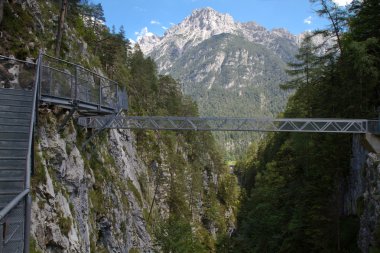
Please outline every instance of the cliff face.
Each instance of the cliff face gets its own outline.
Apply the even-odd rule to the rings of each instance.
[[[193,231],[188,235],[203,244],[209,241],[209,251],[213,252],[215,248],[214,242],[221,236],[226,236],[234,230],[235,210],[238,192],[229,186],[236,184],[235,176],[224,173],[223,166],[213,153],[197,154],[197,145],[208,145],[209,143],[200,144],[200,137],[194,137],[198,143],[190,145],[186,136],[180,134],[175,137],[169,133],[162,136],[150,132],[137,134],[138,141],[132,132],[124,130],[111,130],[103,132],[82,149],[83,142],[92,132],[77,127],[71,121],[60,134],[57,130],[64,116],[64,110],[52,107],[40,108],[36,143],[35,166],[35,173],[32,179],[33,196],[32,219],[32,228],[33,248],[48,252],[146,252],[161,251],[166,245],[166,240],[171,240],[169,225],[177,229],[182,229],[176,222],[168,224],[167,220],[175,218],[191,225]],[[227,195],[233,200],[228,201]]]
[[[362,253],[374,252],[380,248],[380,164],[380,155],[369,151],[363,146],[363,136],[356,135],[353,139],[351,167],[347,182],[347,188],[345,192],[344,209],[344,214],[357,216],[359,219],[359,230],[357,239],[358,245]]]
[[[152,242],[144,219],[143,210],[147,208],[147,200],[143,197],[139,178],[148,178],[146,168],[142,162],[137,156],[133,138],[128,132],[115,130],[103,134],[96,142],[82,150],[82,145],[86,132],[81,129],[76,129],[71,122],[61,134],[57,132],[59,124],[57,116],[60,112],[48,109],[41,109],[38,132],[35,176],[33,178],[33,186],[34,192],[32,216],[32,234],[36,241],[37,246],[45,252],[101,252],[102,249],[111,252],[129,252],[134,249],[150,252],[152,248]]]
[[[358,213],[360,216],[360,227],[358,240],[358,244],[362,252],[373,252],[380,249],[380,178],[380,158],[379,154],[369,153],[367,157],[366,164],[363,170],[363,174],[364,188],[363,195],[359,197],[357,201]]]

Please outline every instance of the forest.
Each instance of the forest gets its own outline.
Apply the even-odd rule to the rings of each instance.
[[[359,229],[360,207],[356,215],[344,216],[343,211],[343,193],[346,189],[350,165],[352,137],[347,135],[296,133],[276,133],[269,135],[260,143],[252,145],[245,158],[238,163],[238,176],[243,188],[242,200],[238,218],[238,229],[233,240],[234,244],[232,252],[361,252],[357,244],[357,236]],[[290,99],[281,117],[322,118],[377,118],[380,95],[380,42],[380,1],[376,0],[353,1],[349,9],[345,10],[339,8],[330,1],[323,1],[312,0],[321,6],[317,13],[330,21],[330,27],[325,30],[316,31],[304,40],[296,57],[297,61],[288,65],[288,74],[292,77],[291,81],[282,85],[282,89],[292,89],[296,92]],[[321,45],[314,45],[311,38],[322,33],[325,39],[334,38],[335,42],[332,47],[321,49]],[[377,228],[374,232],[375,242],[370,248],[370,252],[380,252],[380,224],[378,220]],[[364,204],[357,200],[357,206]]]

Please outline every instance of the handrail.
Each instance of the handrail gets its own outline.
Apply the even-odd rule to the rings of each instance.
[[[47,65],[43,65],[44,68],[50,69],[58,72],[69,76],[73,77],[75,76],[70,73],[68,73],[64,71],[58,69]]]
[[[10,60],[23,63],[34,65],[36,65],[36,63],[32,62],[30,62],[18,59],[5,56],[4,55],[0,55],[0,60],[1,58],[3,59]]]
[[[39,104],[38,95],[40,83],[41,68],[42,62],[42,53],[40,53],[37,61],[37,65],[35,81],[33,92],[32,112],[30,120],[29,131],[28,150],[26,159],[25,180],[25,188],[28,192],[25,201],[25,206],[24,237],[24,253],[29,253],[30,235],[31,211],[31,198],[29,193],[30,191],[31,178],[32,168],[34,165],[34,130],[38,111],[38,102]]]
[[[55,57],[45,54],[42,55],[52,59],[57,60],[55,61],[66,63],[66,64],[81,68],[81,69],[86,71],[97,76],[113,83],[116,85],[118,85],[119,84],[115,81],[99,74],[91,70],[86,68],[81,65],[74,63]]]
[[[39,88],[40,78],[41,64],[41,60],[42,54],[40,54],[38,59],[37,61],[37,65],[35,83],[33,91],[33,102],[31,115],[29,128],[29,132],[28,149],[26,160],[25,181],[25,188],[28,189],[30,188],[30,180],[32,161],[33,140],[33,136],[34,128],[36,117],[36,112],[38,100],[37,96]]]
[[[25,189],[24,191],[20,193],[10,202],[0,211],[0,220],[7,216],[7,215],[13,208],[17,206],[24,197],[29,194],[30,190],[31,189]]]

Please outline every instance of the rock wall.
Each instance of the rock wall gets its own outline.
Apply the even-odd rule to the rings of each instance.
[[[362,136],[358,134],[353,135],[352,144],[352,149],[351,168],[347,180],[345,193],[344,198],[344,207],[343,214],[347,216],[350,215],[357,215],[357,199],[363,194],[365,185],[363,181],[362,172],[366,164],[366,160],[368,152],[364,147],[361,142]]]
[[[363,171],[364,191],[362,196],[358,198],[357,207],[358,205],[358,213],[360,216],[360,228],[359,233],[358,244],[362,252],[378,252],[380,249],[380,154],[369,153],[367,157],[366,165]]]
[[[347,187],[344,199],[344,215],[357,215],[360,220],[360,225],[357,242],[359,248],[363,253],[376,252],[380,249],[380,154],[376,154],[368,151],[365,147],[363,137],[359,135],[355,135],[353,138],[352,153],[351,168],[350,173],[347,179]]]
[[[152,242],[143,215],[143,209],[148,206],[142,195],[139,178],[143,177],[147,178],[145,166],[137,156],[133,143],[133,136],[126,131],[113,130],[95,139],[94,143],[82,150],[82,145],[86,132],[81,129],[76,129],[72,121],[61,134],[57,132],[59,121],[63,116],[62,111],[46,108],[40,111],[40,120],[38,130],[36,162],[35,174],[33,180],[32,236],[36,242],[37,248],[45,252],[117,252],[126,253],[135,250],[146,252],[152,252]]]

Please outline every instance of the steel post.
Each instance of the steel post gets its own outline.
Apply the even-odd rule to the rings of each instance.
[[[25,215],[25,219],[24,226],[25,224],[24,231],[24,253],[29,253],[30,247],[30,236],[31,218],[31,206],[32,200],[30,194],[30,193],[26,196],[25,197],[25,204],[26,208]]]
[[[4,223],[5,222],[1,221],[0,226],[0,253],[1,253],[5,252],[3,251],[4,243]]]
[[[75,66],[75,75],[74,84],[75,90],[74,99],[75,103],[78,99],[78,66]]]
[[[102,101],[102,91],[101,80],[99,80],[99,96],[98,111],[102,110],[101,109]]]

